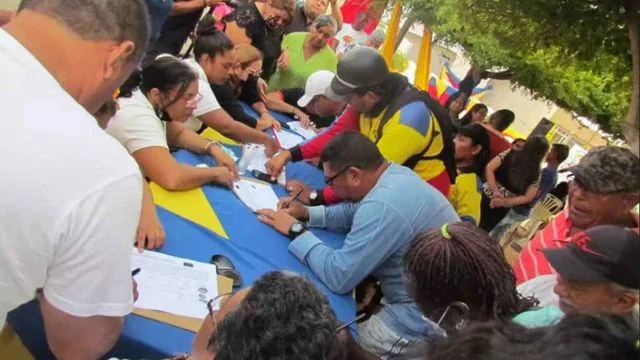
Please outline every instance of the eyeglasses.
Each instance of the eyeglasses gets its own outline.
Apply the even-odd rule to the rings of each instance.
[[[184,100],[190,105],[194,104],[198,104],[202,98],[202,95],[198,93],[192,97],[184,96],[183,99]]]
[[[233,296],[233,293],[224,293],[226,294],[221,294],[209,300],[206,304],[209,314],[212,320],[214,332],[217,327],[217,323],[214,315],[214,311],[219,311],[224,303]]]
[[[325,183],[329,186],[333,186],[334,181],[340,176],[346,172],[351,166],[347,166],[341,170],[334,175],[330,177],[325,177]]]

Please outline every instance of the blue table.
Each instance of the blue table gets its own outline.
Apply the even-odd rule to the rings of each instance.
[[[167,235],[167,241],[161,252],[198,261],[208,262],[212,254],[223,254],[230,259],[243,276],[244,286],[249,286],[263,273],[273,270],[288,270],[303,274],[313,280],[322,292],[327,295],[340,322],[350,321],[355,315],[355,303],[351,295],[338,295],[329,291],[311,271],[288,251],[289,239],[258,221],[256,217],[230,190],[215,186],[206,185],[202,188],[230,238],[225,239],[204,228],[158,207],[158,213]],[[122,337],[107,357],[134,358],[160,358],[190,350],[194,334],[185,330],[132,314],[127,316]],[[36,359],[53,359],[46,344],[41,315],[36,302],[32,301],[8,314],[8,321]],[[309,164],[302,162],[287,165],[287,178],[301,180],[313,187],[321,188],[324,184],[324,179],[321,171]],[[201,163],[213,164],[211,158],[194,154],[184,149],[173,154],[179,162],[193,165]],[[314,233],[330,246],[340,247],[344,239],[344,235],[317,229],[313,229]],[[279,186],[273,186],[279,196],[286,196],[285,190]],[[279,121],[288,120],[285,116],[274,114]],[[240,147],[229,147],[239,155]]]

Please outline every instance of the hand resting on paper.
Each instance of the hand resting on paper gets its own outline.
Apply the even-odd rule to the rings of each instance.
[[[234,180],[237,179],[233,172],[226,167],[220,166],[213,168],[216,172],[213,182],[217,184],[225,186],[231,188]]]
[[[260,221],[272,227],[279,232],[285,235],[288,235],[292,224],[296,223],[298,220],[294,217],[284,211],[274,211],[270,209],[261,209],[256,212]]]

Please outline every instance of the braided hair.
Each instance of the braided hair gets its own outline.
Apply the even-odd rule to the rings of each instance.
[[[465,222],[457,222],[449,225],[445,224],[441,229],[430,229],[423,232],[412,242],[404,257],[405,273],[409,282],[409,289],[418,305],[426,316],[433,316],[436,312],[444,310],[450,303],[458,301],[466,303],[470,309],[468,316],[469,320],[482,321],[497,319],[509,319],[517,314],[537,305],[538,301],[533,298],[524,298],[516,292],[515,277],[498,244],[485,232],[476,226]]]

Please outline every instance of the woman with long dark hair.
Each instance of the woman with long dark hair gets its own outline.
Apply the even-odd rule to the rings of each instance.
[[[476,103],[460,120],[460,125],[463,126],[476,123],[483,123],[487,115],[488,110],[487,106],[481,103]]]
[[[199,99],[197,76],[186,64],[170,55],[156,60],[143,69],[140,76],[130,78],[120,89],[119,109],[110,122],[106,130],[120,142],[136,160],[145,176],[165,189],[174,191],[191,189],[212,182],[231,187],[232,180],[237,177],[237,169],[234,163],[216,141],[212,141],[202,137],[183,124],[192,115]],[[210,155],[217,161],[225,166],[199,168],[178,163],[169,151],[169,145],[181,147],[196,153]]]
[[[526,141],[521,150],[509,150],[502,153],[490,161],[486,168],[485,173],[486,180],[482,202],[480,227],[489,233],[507,213],[511,207],[530,203],[535,197],[538,191],[541,172],[541,164],[549,150],[550,145],[544,137],[536,136]]]
[[[466,106],[468,99],[468,94],[458,91],[450,96],[446,101],[444,105],[445,108],[449,113],[454,130],[455,133],[458,129],[462,127],[459,116]]]

